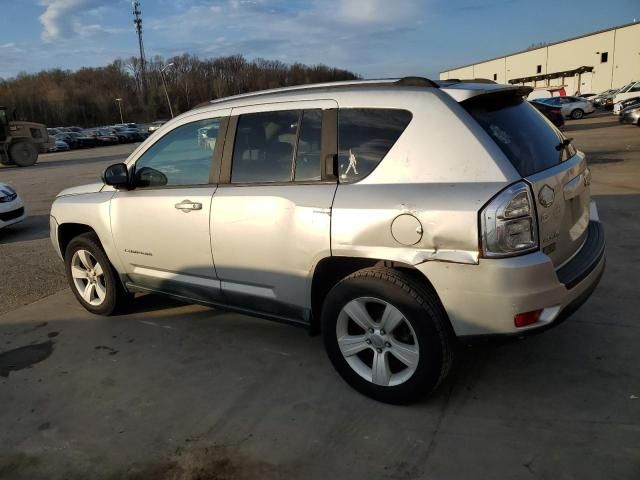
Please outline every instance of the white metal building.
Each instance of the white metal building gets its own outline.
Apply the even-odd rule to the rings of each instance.
[[[582,93],[598,93],[608,89],[620,87],[632,81],[640,81],[640,21],[584,35],[472,64],[440,72],[440,80],[457,78],[461,79],[484,78],[503,83],[525,84],[535,87],[556,86],[564,85],[567,94],[571,95],[578,91]]]

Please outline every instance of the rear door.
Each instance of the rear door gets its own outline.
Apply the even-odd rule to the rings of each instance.
[[[531,184],[537,212],[541,248],[558,267],[571,258],[584,242],[589,219],[590,194],[589,190],[590,174],[583,154],[577,151],[563,135],[542,115],[519,96],[506,94],[475,97],[462,104],[499,146],[521,176]]]
[[[310,293],[310,274],[319,260],[330,255],[330,230],[331,208],[337,184],[336,178],[329,178],[322,167],[324,158],[336,151],[335,118],[337,103],[331,100],[288,102],[233,109],[223,156],[221,178],[212,203],[212,247],[225,301],[238,307],[289,319],[308,321]]]

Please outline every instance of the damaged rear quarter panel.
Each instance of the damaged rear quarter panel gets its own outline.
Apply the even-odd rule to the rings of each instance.
[[[478,262],[478,212],[485,203],[504,187],[504,182],[486,183],[380,184],[363,184],[339,185],[332,210],[332,255],[349,256],[397,261],[413,265],[432,260],[474,264]],[[392,236],[391,226],[395,218],[403,214],[409,214],[418,219],[422,227],[422,237],[416,244],[409,246],[402,245]]]

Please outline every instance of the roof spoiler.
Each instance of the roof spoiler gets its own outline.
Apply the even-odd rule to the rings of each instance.
[[[533,90],[533,88],[528,86],[514,86],[498,89],[486,90],[479,94],[466,99],[461,102],[467,104],[478,102],[491,101],[497,98],[508,96],[511,97],[527,97]]]

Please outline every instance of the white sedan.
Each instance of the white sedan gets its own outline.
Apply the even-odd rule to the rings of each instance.
[[[22,200],[15,190],[8,185],[0,182],[0,229],[19,222],[26,218],[26,211]]]
[[[565,97],[557,97],[547,98],[540,101],[548,105],[560,108],[563,116],[575,119],[581,119],[587,114],[593,113],[595,110],[594,106],[592,102],[584,98],[563,96]]]

